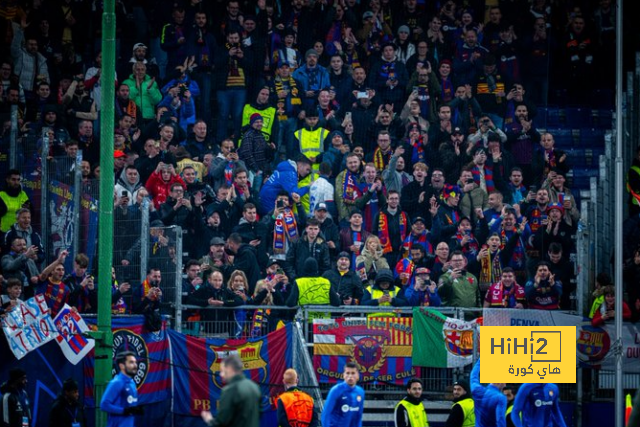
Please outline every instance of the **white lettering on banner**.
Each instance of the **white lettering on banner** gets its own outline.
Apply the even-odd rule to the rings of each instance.
[[[29,352],[58,337],[58,332],[52,320],[43,295],[38,295],[26,301],[21,302],[2,319],[2,327],[7,340],[12,351],[17,359],[21,359]]]

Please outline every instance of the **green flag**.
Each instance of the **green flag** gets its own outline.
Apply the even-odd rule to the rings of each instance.
[[[473,333],[476,325],[475,321],[468,322],[461,320],[447,317],[438,311],[416,306],[413,310],[413,349],[412,360],[413,366],[419,366],[443,368],[461,367],[473,363]]]

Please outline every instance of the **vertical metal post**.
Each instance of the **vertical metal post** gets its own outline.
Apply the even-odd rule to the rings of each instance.
[[[41,164],[41,232],[41,239],[45,254],[45,262],[47,265],[50,261],[49,235],[48,218],[49,207],[47,202],[48,182],[49,184],[48,173],[48,158],[50,141],[49,140],[48,128],[42,128],[42,144],[40,156]]]
[[[577,370],[576,380],[577,380],[576,384],[577,388],[576,403],[576,419],[574,425],[578,426],[582,426],[583,396],[583,369],[579,367]]]
[[[9,165],[10,169],[15,169],[17,166],[17,151],[18,143],[17,145],[18,133],[18,105],[12,105],[10,113],[11,121],[10,141],[9,160]]]
[[[182,332],[182,261],[183,237],[182,228],[175,225],[174,230],[176,234],[176,255],[175,294],[174,298],[175,314],[175,322],[174,329],[178,332]]]
[[[144,197],[142,202],[141,223],[140,239],[141,241],[141,254],[139,278],[141,283],[144,281],[148,267],[149,246],[150,232],[149,209],[150,201],[148,197]]]
[[[617,2],[616,15],[616,115],[616,148],[615,171],[615,207],[615,244],[615,304],[617,308],[615,316],[616,342],[615,348],[616,366],[615,411],[615,427],[624,427],[624,412],[623,367],[622,340],[623,320],[622,316],[623,296],[623,229],[623,207],[625,203],[623,190],[624,186],[623,155],[623,145],[622,141],[623,135],[622,121],[623,113],[623,72],[622,68],[623,60],[623,10],[624,2]]]
[[[74,256],[81,252],[80,243],[80,220],[82,193],[81,183],[82,175],[81,171],[82,155],[82,150],[78,150],[75,161],[74,170],[74,190],[73,194],[74,210],[74,215],[73,213],[74,221],[72,242],[73,248],[73,254]]]

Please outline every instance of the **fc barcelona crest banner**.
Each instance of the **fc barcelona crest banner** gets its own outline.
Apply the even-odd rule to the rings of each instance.
[[[273,405],[278,394],[282,392],[282,379],[285,370],[292,366],[292,324],[283,327],[262,337],[247,339],[200,338],[186,335],[173,331],[169,331],[173,361],[174,397],[173,412],[182,415],[200,416],[201,411],[206,410],[216,413],[218,403],[224,383],[220,376],[220,364],[229,354],[237,354],[243,362],[245,375],[260,386],[263,398],[262,407],[263,412],[273,410]]]
[[[362,382],[381,382],[402,385],[416,373],[412,365],[411,357],[413,341],[412,318],[380,317],[378,318],[359,318],[315,319],[313,324],[314,338],[314,352],[313,363],[319,383],[332,383],[340,381],[345,363],[352,361],[358,365]]]

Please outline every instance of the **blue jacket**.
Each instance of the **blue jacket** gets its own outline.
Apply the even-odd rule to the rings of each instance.
[[[122,373],[120,373],[110,381],[102,398],[100,408],[104,411],[108,413],[108,427],[134,427],[134,415],[124,415],[124,409],[137,406],[138,398],[137,389],[133,379]]]
[[[331,388],[327,397],[321,419],[323,427],[362,427],[362,418],[364,406],[364,390],[359,386],[351,387],[344,382],[342,382]]]
[[[309,192],[309,186],[305,186],[301,188],[298,187],[298,176],[296,163],[293,161],[284,161],[279,163],[275,171],[264,184],[260,191],[260,213],[263,215],[273,210],[275,206],[275,201],[280,191],[285,190],[290,196],[293,191],[302,197]]]
[[[476,427],[506,427],[506,420],[505,415],[507,407],[507,399],[498,388],[492,385],[484,386],[480,383],[480,362],[478,359],[472,371],[470,379],[472,395],[475,407]]]
[[[430,294],[428,296],[429,306],[434,307],[439,307],[441,304],[441,299],[437,291],[431,293],[428,288],[424,291],[415,290],[415,281],[412,281],[413,285],[406,286],[404,294],[407,301],[410,306],[421,306],[425,300],[426,293]]]
[[[553,384],[545,384],[525,383],[519,389],[513,405],[512,416],[512,422],[517,427],[566,427],[566,425],[559,407],[559,390],[557,385]]]

